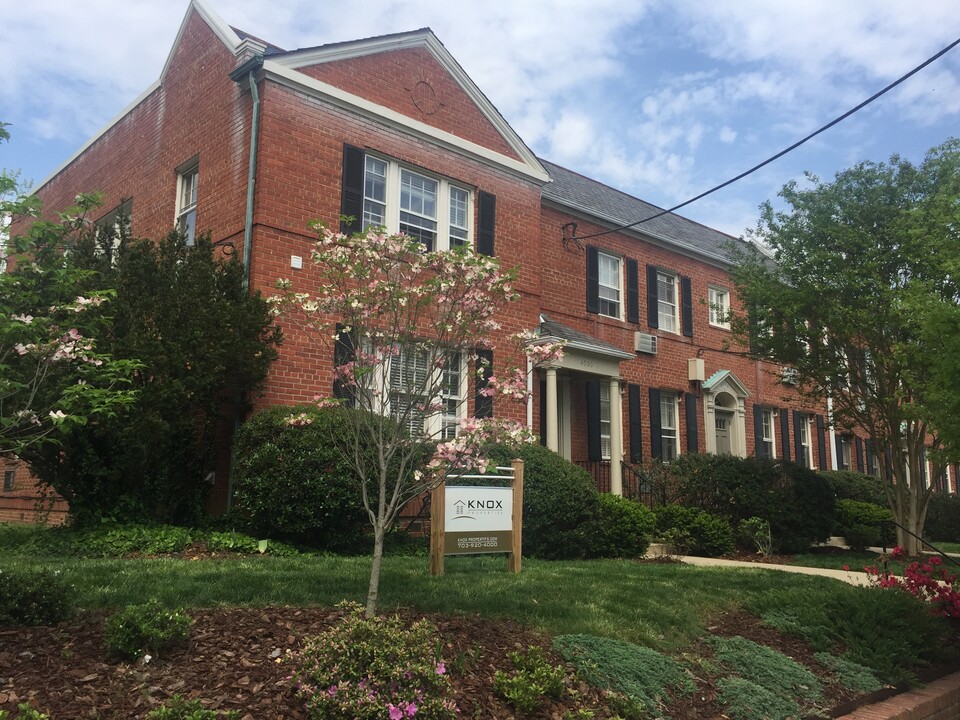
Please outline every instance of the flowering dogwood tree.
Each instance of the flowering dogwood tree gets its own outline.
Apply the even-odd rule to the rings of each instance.
[[[87,275],[74,266],[65,251],[77,233],[89,231],[85,212],[96,204],[95,196],[78,195],[77,206],[60,215],[57,221],[39,220],[40,205],[36,198],[25,194],[14,175],[0,172],[0,218],[5,222],[25,218],[34,220],[26,234],[4,238],[2,257],[9,269],[0,272],[0,455],[17,455],[29,445],[56,440],[59,428],[84,424],[91,418],[114,414],[134,400],[128,381],[138,363],[118,360],[97,351],[95,337],[101,326],[101,314],[93,311],[110,298],[109,292],[77,294]],[[0,122],[0,141],[8,137]]]
[[[416,238],[371,230],[351,236],[335,233],[318,223],[319,240],[311,254],[318,281],[315,293],[296,292],[289,281],[280,281],[281,294],[273,298],[276,308],[334,356],[333,397],[317,397],[321,404],[340,403],[357,408],[354,427],[342,452],[355,470],[374,537],[373,559],[366,608],[368,617],[376,612],[384,539],[404,505],[442,481],[452,470],[487,470],[483,448],[493,442],[529,442],[535,438],[519,421],[492,417],[493,402],[510,401],[522,404],[528,401],[528,373],[533,366],[558,359],[563,349],[553,344],[538,344],[533,334],[514,335],[514,348],[496,348],[498,374],[492,364],[493,336],[501,329],[496,317],[508,303],[518,300],[514,273],[501,270],[497,261],[464,248],[429,252]],[[477,390],[476,417],[466,417],[467,387]],[[291,422],[306,422],[293,416]]]

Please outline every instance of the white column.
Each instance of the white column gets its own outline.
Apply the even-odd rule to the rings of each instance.
[[[546,370],[546,410],[547,448],[555,452],[559,452],[558,411],[557,372],[556,367],[548,367]]]
[[[622,401],[619,386],[619,378],[610,378],[610,406],[611,460],[610,485],[611,495],[623,496],[622,475],[622,468],[621,463],[623,455],[622,408]]]

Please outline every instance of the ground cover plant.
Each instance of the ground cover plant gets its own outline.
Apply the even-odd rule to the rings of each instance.
[[[629,642],[646,654],[679,664],[698,690],[690,694],[670,686],[659,709],[678,719],[719,715],[719,679],[732,676],[700,643],[710,632],[727,637],[739,635],[778,649],[786,644],[822,682],[826,703],[847,700],[855,693],[842,688],[834,671],[812,658],[818,650],[864,664],[884,682],[908,677],[919,668],[944,659],[940,653],[954,646],[946,621],[930,616],[910,596],[843,585],[826,579],[749,569],[735,571],[619,560],[565,561],[527,560],[520,576],[505,572],[503,557],[451,557],[444,577],[430,578],[425,557],[387,556],[382,600],[389,616],[399,614],[406,629],[425,616],[436,630],[431,643],[420,643],[441,663],[464,717],[507,717],[519,713],[494,687],[497,670],[508,679],[524,668],[535,675],[563,665],[564,656],[551,646],[551,636],[574,635],[596,637],[603,659],[614,655],[604,643]],[[101,718],[140,718],[172,702],[174,693],[201,702],[201,710],[221,713],[237,709],[256,717],[306,718],[307,710],[287,680],[298,669],[292,660],[315,638],[339,625],[345,612],[333,609],[342,598],[364,599],[370,558],[321,555],[272,556],[176,556],[130,559],[79,557],[69,554],[39,558],[20,555],[3,561],[21,571],[51,565],[75,588],[81,615],[54,628],[5,628],[0,633],[0,661],[12,665],[0,685],[0,708],[11,711],[25,699],[55,720],[99,712]],[[105,632],[107,617],[121,607],[143,603],[154,595],[166,610],[186,606],[193,621],[188,645],[145,664],[108,659]],[[630,717],[630,705],[580,676],[567,675],[559,698],[539,692],[540,704],[526,717]],[[776,608],[817,641],[797,640],[759,621],[757,614]],[[531,647],[544,654],[529,663]],[[754,614],[730,609],[748,605]],[[13,649],[29,647],[31,658]]]

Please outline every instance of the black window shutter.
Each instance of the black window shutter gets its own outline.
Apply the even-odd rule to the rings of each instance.
[[[362,149],[345,144],[343,152],[343,175],[342,182],[341,215],[354,218],[348,223],[341,221],[340,230],[345,233],[356,232],[362,230],[365,154]]]
[[[660,390],[656,388],[650,388],[649,392],[651,436],[651,457],[658,459],[662,459],[662,434],[660,402],[661,396]]]
[[[638,263],[635,259],[626,259],[627,292],[626,297],[627,301],[626,312],[626,317],[628,322],[639,323],[639,274]]]
[[[495,195],[481,191],[478,198],[478,204],[479,228],[477,242],[477,253],[488,256],[494,256],[495,240],[496,200]]]
[[[657,267],[649,265],[646,268],[647,288],[647,298],[648,326],[651,328],[659,328]]]
[[[819,463],[820,469],[828,470],[827,460],[826,443],[825,422],[822,415],[817,415],[816,420],[818,439]]]
[[[493,398],[481,394],[481,390],[485,389],[487,385],[487,381],[493,373],[493,354],[492,350],[486,349],[477,349],[476,354],[478,358],[478,368],[482,367],[481,361],[486,360],[486,365],[483,369],[483,374],[477,373],[475,376],[475,408],[474,417],[479,418],[489,418],[493,417]]]
[[[755,456],[759,458],[767,457],[763,442],[763,410],[761,406],[755,404],[753,408],[754,432],[755,436]]]
[[[865,472],[869,474],[873,472],[874,462],[874,444],[872,439],[867,439],[865,442]]]
[[[863,444],[861,439],[859,436],[855,436],[856,460],[858,472],[863,473],[864,471],[864,461]]]
[[[547,396],[546,382],[541,380],[539,384],[540,394],[539,402],[540,416],[540,444],[545,447],[547,444],[547,440],[546,436],[547,432]]]
[[[794,445],[797,464],[806,467],[807,465],[807,458],[801,440],[801,425],[803,421],[801,413],[796,410],[792,412],[794,428],[793,427]]]
[[[630,457],[631,463],[641,463],[643,458],[642,447],[641,404],[640,385],[630,384],[628,386]]]
[[[593,313],[599,313],[600,308],[599,301],[599,270],[598,249],[593,246],[587,246],[586,251],[586,276],[587,311]]]
[[[788,462],[791,460],[789,422],[789,412],[785,409],[780,410],[781,438],[782,452],[781,457],[784,462]]]
[[[697,407],[697,399],[695,394],[691,393],[685,393],[684,402],[685,406],[687,451],[691,453],[695,453],[699,451],[698,432]]]
[[[681,316],[682,334],[687,337],[693,337],[693,314],[692,291],[692,283],[690,277],[681,277]]]
[[[600,381],[592,380],[586,382],[587,420],[588,460],[593,461],[598,461],[602,459],[600,428]]]
[[[333,360],[335,368],[354,361],[355,355],[354,339],[349,333],[345,332],[345,326],[339,323],[336,326],[336,339],[334,343],[334,356]],[[346,400],[352,405],[355,395],[355,389],[338,378],[335,371],[333,386],[333,396],[338,399]]]

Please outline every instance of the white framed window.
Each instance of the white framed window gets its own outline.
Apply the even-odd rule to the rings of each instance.
[[[441,177],[428,175],[390,160],[367,154],[365,160],[363,214],[363,227],[382,226],[389,232],[401,232],[416,238],[431,250],[444,250],[460,246],[472,247],[473,191]]]
[[[621,261],[620,257],[601,252],[597,252],[598,261],[599,281],[598,285],[599,307],[600,314],[614,318],[621,319],[622,297],[622,282]]]
[[[412,437],[426,436],[437,440],[448,440],[454,438],[466,408],[466,388],[467,374],[462,353],[457,352],[445,355],[440,362],[432,362],[426,350],[409,350],[402,350],[388,361],[385,375],[389,404],[387,414],[406,426]],[[440,391],[433,396],[434,406],[429,408],[429,391],[438,387]]]
[[[14,490],[16,471],[12,469],[4,469],[4,475],[3,488],[4,492],[11,492]]]
[[[199,168],[198,163],[194,162],[178,172],[176,216],[176,229],[184,235],[186,246],[193,246],[195,242],[198,190]]]
[[[729,314],[730,310],[729,295],[729,291],[722,288],[710,286],[708,289],[709,321],[710,325],[724,329],[730,330]]]
[[[668,332],[679,333],[678,303],[677,298],[677,276],[669,273],[657,271],[658,328]]]
[[[798,452],[802,453],[804,467],[811,468],[815,467],[813,460],[813,451],[811,439],[811,426],[812,420],[810,416],[801,414],[799,426],[800,446]]]
[[[851,450],[852,440],[851,436],[847,435],[840,435],[838,438],[837,448],[838,452],[838,469],[843,470],[852,470],[852,454]]]
[[[600,383],[600,433],[601,455],[602,459],[607,460],[611,459],[611,415],[610,388],[609,383]]]
[[[773,459],[777,458],[776,451],[775,429],[776,415],[776,411],[768,409],[762,409],[761,414],[762,429],[761,438],[762,446],[760,456]]]
[[[680,447],[677,421],[678,415],[678,395],[668,392],[662,392],[660,398],[661,442],[662,453],[661,458],[663,462],[670,462],[678,456]]]

